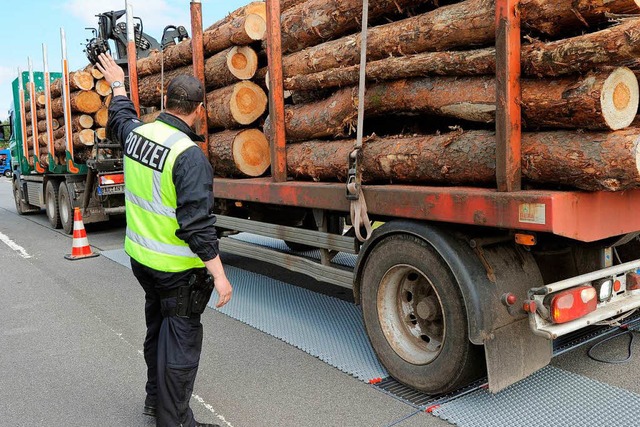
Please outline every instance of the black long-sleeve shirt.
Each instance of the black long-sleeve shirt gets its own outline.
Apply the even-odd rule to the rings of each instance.
[[[172,175],[177,195],[176,217],[180,228],[175,233],[177,237],[185,241],[193,252],[199,256],[201,260],[207,261],[216,257],[218,253],[218,241],[214,225],[216,220],[213,210],[214,203],[213,190],[213,169],[199,147],[190,147],[178,156],[175,162]],[[126,96],[117,96],[112,99],[109,108],[109,118],[107,128],[110,137],[124,146],[128,135],[135,129],[143,124],[138,118],[134,105]],[[182,132],[193,141],[203,141],[204,139],[193,132],[187,124],[177,117],[167,113],[161,113],[156,119]]]

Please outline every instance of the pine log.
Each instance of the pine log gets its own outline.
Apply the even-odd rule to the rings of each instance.
[[[95,82],[95,90],[100,96],[105,97],[111,94],[112,92],[111,86],[109,84],[105,79],[100,79]]]
[[[266,23],[266,3],[263,1],[254,1],[230,13],[225,17],[213,24],[206,28],[205,32],[206,31],[214,30],[216,28],[236,19],[236,18],[245,16],[251,14],[255,14],[261,16]]]
[[[270,167],[270,153],[269,144],[266,137],[260,130],[254,129],[247,129],[243,130],[229,130],[209,135],[209,158],[211,163],[214,168],[216,175],[223,176],[243,176],[254,177],[261,176]]]
[[[207,91],[230,85],[239,80],[246,80],[252,78],[257,70],[258,58],[256,53],[250,46],[235,46],[216,54],[205,60],[205,83]],[[171,70],[164,74],[164,90],[161,91],[163,77],[159,74],[150,75],[139,79],[139,96],[141,105],[150,106],[159,106],[161,93],[165,93],[166,89],[173,78],[184,74],[193,75],[193,67],[189,65]]]
[[[80,91],[72,92],[70,98],[71,108],[72,112],[85,113],[91,114],[97,112],[102,105],[102,98],[94,91]],[[60,117],[64,115],[62,97],[52,100],[51,107],[53,117]]]
[[[570,29],[588,30],[592,25],[606,22],[608,14],[640,14],[640,0],[574,0],[570,2],[564,1],[534,0],[525,0],[520,3],[520,12],[525,19],[524,28],[533,30],[549,36],[563,36]],[[528,23],[534,22],[535,26]]]
[[[626,68],[619,68],[612,71],[597,73],[578,78],[570,77],[559,79],[522,79],[522,111],[523,125],[528,129],[543,128],[621,129],[630,125],[637,113],[639,96],[638,81],[632,71]],[[365,113],[368,118],[402,112],[426,113],[476,122],[492,123],[495,119],[495,78],[488,76],[463,78],[443,77],[402,80],[374,84],[368,87],[365,96]],[[290,106],[285,107],[285,122],[287,139],[291,141],[344,136],[352,130],[357,113],[357,88],[346,88],[338,91],[331,96],[315,103]],[[268,134],[271,124],[268,119],[265,128]]]
[[[80,131],[73,133],[73,137],[72,139],[74,148],[79,148],[81,149],[89,146],[93,146],[95,142],[94,139],[95,131],[91,129],[84,129]]]
[[[109,107],[110,103],[112,99],[112,94],[110,94],[105,97],[104,96],[103,104],[104,106]]]
[[[549,43],[536,42],[522,47],[522,70],[524,75],[533,76],[557,76],[574,73],[583,73],[595,68],[609,65],[634,62],[640,53],[640,39],[635,28],[640,24],[640,20],[635,19],[614,27],[593,33]],[[432,75],[455,76],[463,76],[495,74],[495,48],[486,48],[467,51],[428,52],[401,57],[392,57],[366,63],[367,81],[381,81]],[[288,76],[283,82],[286,90],[311,90],[356,85],[359,78],[359,64],[305,75]],[[265,72],[260,70],[258,75]]]
[[[492,0],[468,0],[463,2],[441,7],[433,11],[397,22],[371,28],[368,35],[367,52],[368,61],[377,60],[387,57],[432,51],[440,51],[492,44],[495,39],[495,10]],[[340,67],[358,64],[360,53],[360,35],[356,34],[308,48],[283,57],[283,66],[286,77],[317,72]],[[552,8],[535,8],[531,7],[527,15],[523,14],[522,19],[533,28],[545,23],[556,17]],[[633,46],[633,40],[638,39],[637,30],[628,36],[632,39],[625,44]],[[535,4],[536,0],[522,0],[521,6]],[[572,4],[572,0],[556,0],[554,4]],[[608,42],[600,49],[609,51],[612,42]],[[528,15],[532,15],[531,19],[527,21]],[[532,16],[533,11],[540,12]],[[581,54],[577,50],[573,55]]]
[[[140,119],[143,123],[150,123],[156,120],[156,119],[162,111],[158,110],[151,113],[146,114],[141,116]]]
[[[105,127],[107,126],[108,118],[108,108],[104,106],[103,106],[95,113],[94,117],[96,125],[100,127]]]
[[[47,126],[46,121],[38,121],[37,123],[37,127],[39,132],[46,132],[47,130]],[[54,119],[52,119],[51,126],[52,126],[52,130],[57,130],[60,126],[58,120]]]
[[[351,33],[356,30],[361,28],[362,8],[363,0],[309,0],[304,3],[284,11],[281,15],[282,39],[282,49],[283,53],[295,52],[310,46],[314,46],[325,41]],[[427,0],[377,0],[369,4],[369,19],[374,20],[395,11],[401,10],[405,7],[422,2],[427,2]]]
[[[94,78],[92,74],[88,71],[80,70],[81,71],[70,72],[69,75],[70,91],[80,90],[87,91],[93,89],[94,85]],[[60,97],[62,93],[62,79],[57,79],[51,83],[51,97],[56,98]]]
[[[293,7],[297,6],[306,2],[308,0],[280,0],[280,3],[281,13]]]
[[[95,133],[96,137],[100,140],[102,140],[106,139],[106,129],[105,127],[101,127],[96,129],[95,128]]]
[[[44,107],[46,102],[44,94],[41,93],[37,95],[36,101],[37,107]]]
[[[236,19],[203,33],[204,55],[208,57],[223,50],[236,45],[248,45],[255,41],[264,39],[266,32],[266,22],[260,15],[250,14]],[[164,70],[166,71],[186,65],[192,62],[192,55],[191,40],[185,40],[176,45],[167,47],[164,52]],[[137,61],[138,73],[139,78],[149,75],[160,73],[163,61],[161,53],[156,53]]]
[[[72,120],[71,122],[72,126],[72,130],[75,132],[84,129],[89,129],[93,127],[94,121],[93,117],[87,114],[81,114],[72,116]]]
[[[267,106],[267,97],[263,90],[257,85],[248,81],[243,81],[230,86],[207,93],[207,108],[208,124],[209,128],[221,128],[230,129],[238,127],[240,125],[247,125],[252,123],[258,119],[265,111]]]
[[[91,73],[95,80],[100,80],[104,78],[104,76],[96,67],[92,66],[91,65],[89,72]]]
[[[590,191],[617,191],[640,187],[640,128],[614,132],[594,133],[581,133],[565,131],[530,133],[524,133],[522,139],[522,171],[525,181],[538,184],[568,186]],[[361,164],[363,183],[424,183],[433,184],[486,186],[495,184],[495,133],[488,131],[456,131],[447,134],[399,138],[376,138],[365,142]],[[288,175],[292,177],[326,181],[345,180],[348,166],[347,157],[353,149],[355,141],[344,140],[340,141],[312,141],[287,145],[287,163]]]

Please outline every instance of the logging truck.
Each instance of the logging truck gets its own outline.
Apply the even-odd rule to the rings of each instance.
[[[437,2],[409,0],[380,0],[363,9],[363,0],[269,0],[251,3],[202,30],[200,2],[192,2],[192,38],[138,59],[128,56],[128,70],[137,70],[128,83],[131,97],[150,122],[162,108],[163,92],[173,74],[194,73],[206,86],[206,116],[200,120],[200,132],[208,137],[201,147],[215,169],[214,191],[221,251],[268,262],[353,291],[354,300],[361,305],[365,327],[375,353],[391,375],[403,383],[429,393],[449,392],[487,374],[491,391],[499,391],[551,362],[553,340],[640,308],[640,121],[636,120],[639,88],[634,68],[640,57],[640,1],[520,0],[516,0]],[[292,251],[279,251],[233,236],[243,232],[284,240]],[[356,256],[355,269],[333,262],[339,252]]]

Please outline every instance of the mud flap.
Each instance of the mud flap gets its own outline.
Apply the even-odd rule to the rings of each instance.
[[[528,317],[499,328],[494,331],[491,339],[485,341],[486,360],[490,392],[495,393],[524,378],[550,363],[552,355],[552,341],[533,334],[529,326]]]

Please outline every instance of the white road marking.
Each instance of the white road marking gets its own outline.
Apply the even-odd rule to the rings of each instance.
[[[229,427],[233,427],[221,414],[217,413],[213,407],[209,404],[204,401],[204,399],[199,396],[195,394],[192,394],[192,397],[205,407],[208,410],[219,420],[225,425]]]
[[[13,241],[7,236],[4,234],[0,232],[0,241],[1,241],[6,244],[10,248],[15,251],[22,257],[26,259],[33,257],[27,253],[25,249]]]

